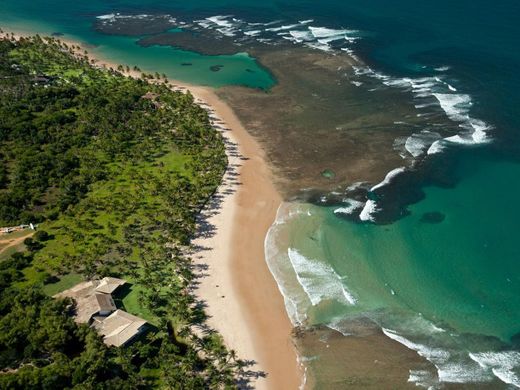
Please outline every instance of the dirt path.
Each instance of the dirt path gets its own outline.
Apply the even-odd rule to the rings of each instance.
[[[0,255],[1,255],[10,248],[22,244],[25,239],[33,235],[35,233],[33,232],[27,232],[29,233],[25,235],[20,237],[10,238],[9,236],[5,235],[0,235]]]

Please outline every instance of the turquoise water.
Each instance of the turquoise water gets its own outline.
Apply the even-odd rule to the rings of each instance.
[[[520,314],[520,275],[518,271],[519,245],[504,245],[518,241],[516,222],[507,217],[517,208],[519,165],[506,162],[480,160],[474,161],[465,161],[459,169],[466,174],[455,189],[427,188],[425,200],[410,207],[411,215],[390,225],[358,224],[343,220],[334,213],[337,207],[328,208],[300,205],[298,217],[288,218],[291,232],[287,247],[295,249],[304,257],[330,265],[356,300],[355,305],[344,304],[342,308],[345,312],[355,313],[392,307],[419,313],[438,325],[461,332],[495,336],[507,342],[519,332]],[[337,316],[337,310],[325,304],[324,308],[313,307],[316,322],[328,322]],[[424,213],[441,211],[445,218],[442,222],[432,223],[423,221]],[[482,186],[482,175],[493,178],[492,183]],[[482,205],[483,198],[488,200]]]
[[[145,48],[136,44],[140,36],[132,37],[113,35],[105,35],[97,32],[92,28],[97,16],[112,12],[112,7],[107,8],[103,2],[94,1],[79,5],[66,2],[33,2],[23,1],[21,2],[5,2],[1,4],[0,25],[6,32],[10,29],[50,35],[55,32],[64,33],[70,38],[94,46],[89,50],[112,62],[127,64],[133,68],[134,64],[144,71],[164,73],[170,78],[194,84],[215,87],[230,85],[242,85],[254,88],[269,89],[275,82],[270,73],[258,65],[256,61],[245,52],[231,55],[208,56],[171,47],[155,46]],[[222,65],[221,71],[214,72],[209,68],[216,65]],[[191,66],[184,66],[187,62]]]
[[[295,323],[326,324],[347,334],[351,319],[368,318],[382,327],[389,336],[419,351],[437,366],[439,379],[444,382],[485,381],[498,377],[502,381],[520,387],[520,355],[517,335],[520,331],[520,254],[517,223],[520,218],[520,163],[520,114],[520,53],[518,49],[520,2],[477,0],[423,2],[404,0],[390,2],[383,0],[320,1],[292,0],[259,2],[240,0],[217,1],[201,0],[188,2],[134,0],[74,2],[66,1],[3,0],[0,5],[0,27],[51,33],[60,32],[94,46],[92,50],[115,62],[120,62],[189,82],[213,86],[238,85],[267,89],[276,83],[270,74],[245,53],[228,56],[206,56],[169,47],[142,47],[136,44],[139,37],[103,35],[92,28],[97,16],[119,12],[125,15],[148,14],[180,15],[188,22],[217,15],[229,15],[208,27],[218,35],[220,29],[242,40],[244,30],[262,29],[261,38],[269,28],[291,25],[297,36],[310,36],[307,26],[332,28],[353,39],[340,48],[352,50],[378,73],[370,74],[391,87],[400,86],[415,94],[418,105],[441,104],[448,117],[461,125],[466,145],[450,141],[441,143],[450,152],[426,156],[432,142],[411,149],[417,161],[431,162],[435,172],[444,167],[444,181],[451,184],[449,188],[436,187],[431,176],[391,189],[387,184],[367,194],[383,208],[391,201],[408,208],[409,215],[381,226],[359,217],[367,199],[357,199],[361,204],[349,217],[336,210],[352,206],[351,199],[332,207],[298,203],[284,204],[266,242],[269,263],[286,297],[287,308]],[[312,43],[320,49],[334,49],[330,31],[314,31]],[[424,200],[407,206],[408,185],[423,191]],[[272,31],[266,38],[290,39],[287,30]],[[490,143],[477,142],[478,129],[484,129]],[[210,70],[214,65],[224,65],[218,73]],[[431,124],[425,115],[425,127]]]
[[[286,204],[280,209],[277,222],[271,229],[267,243],[268,263],[281,284],[293,323],[325,324],[347,335],[358,333],[358,320],[368,320],[382,327],[386,334],[410,347],[435,364],[440,380],[446,382],[470,382],[489,381],[496,377],[492,370],[497,371],[504,382],[518,385],[518,369],[520,358],[517,347],[520,318],[520,281],[517,218],[520,165],[488,158],[466,158],[457,169],[464,178],[452,189],[427,187],[425,200],[410,207],[410,215],[390,225],[360,224],[344,220],[335,211],[341,207],[321,207],[304,204]],[[424,214],[441,212],[444,220],[433,223],[424,220]],[[438,379],[429,379],[424,386],[437,385]]]

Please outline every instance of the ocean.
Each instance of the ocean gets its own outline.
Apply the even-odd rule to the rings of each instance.
[[[520,49],[520,3],[510,0],[495,2],[470,0],[425,2],[407,0],[289,1],[167,1],[127,0],[75,2],[64,1],[4,0],[0,5],[0,26],[5,30],[13,29],[74,37],[92,46],[91,50],[111,60],[155,71],[188,82],[216,87],[242,86],[268,94],[277,84],[276,71],[254,57],[260,45],[264,57],[281,45],[306,48],[324,56],[353,57],[353,69],[347,74],[337,66],[337,88],[361,97],[367,105],[379,103],[387,125],[372,130],[375,113],[357,122],[355,130],[363,134],[362,143],[308,160],[309,167],[298,173],[312,178],[311,184],[295,181],[266,239],[267,262],[285,297],[287,310],[295,326],[329,328],[346,338],[363,336],[360,324],[368,324],[392,339],[419,353],[434,369],[409,369],[409,383],[435,388],[451,384],[489,384],[496,387],[520,386],[520,250],[518,242],[520,155]],[[390,164],[378,182],[369,170],[357,169],[355,174],[338,174],[353,162],[349,151],[364,147],[374,162],[391,154],[399,164]],[[351,115],[352,106],[343,106],[338,99],[319,101],[339,117]],[[314,142],[301,145],[301,154],[337,135],[314,129]],[[384,137],[392,142],[382,155],[376,155],[369,137]],[[401,99],[407,110],[386,108],[388,98]],[[192,37],[216,37],[218,45],[203,45]],[[331,388],[323,378],[314,370],[316,387]],[[321,356],[310,356],[303,345],[301,353],[310,364]],[[311,176],[313,163],[323,177]]]

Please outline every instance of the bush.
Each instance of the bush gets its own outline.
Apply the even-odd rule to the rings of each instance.
[[[50,239],[51,238],[49,234],[45,231],[43,230],[39,230],[33,235],[33,239],[40,242],[44,242]]]

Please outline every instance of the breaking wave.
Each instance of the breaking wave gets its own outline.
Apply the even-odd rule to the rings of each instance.
[[[159,18],[175,27],[181,26],[195,30],[199,29],[210,30],[234,40],[238,43],[257,42],[272,45],[288,42],[333,54],[347,52],[355,61],[354,76],[349,82],[358,87],[364,85],[367,78],[378,80],[382,86],[375,88],[396,88],[411,93],[418,116],[428,117],[438,115],[440,111],[457,126],[457,133],[448,135],[428,128],[415,130],[410,136],[396,140],[396,147],[404,160],[412,162],[441,155],[446,148],[482,145],[491,141],[492,125],[472,116],[471,112],[474,102],[470,95],[461,92],[445,74],[451,68],[447,65],[437,68],[435,76],[427,77],[394,77],[377,72],[357,59],[353,53],[356,42],[362,38],[361,31],[344,28],[332,28],[315,25],[312,19],[294,22],[279,20],[267,22],[249,22],[231,15],[216,15],[193,21],[182,21],[170,15],[124,15],[114,13],[97,16],[98,22],[108,24],[132,18],[143,20]],[[276,220],[266,235],[265,244],[266,261],[284,298],[286,310],[294,326],[306,323],[310,309],[330,300],[351,306],[357,304],[357,297],[345,285],[343,278],[327,263],[304,255],[302,250],[279,243],[283,236],[284,225],[293,218],[308,216],[308,210],[303,206],[296,208],[292,205],[282,205],[278,211]],[[433,364],[437,371],[436,375],[422,370],[410,371],[409,381],[422,386],[434,386],[440,383],[472,383],[489,381],[496,378],[507,384],[520,387],[520,378],[517,372],[520,367],[520,353],[515,351],[497,352],[463,352],[446,348],[428,346],[425,342],[413,341],[392,329],[382,328],[385,335],[415,351]],[[334,214],[357,215],[361,222],[376,222],[376,215],[382,209],[377,199],[368,198],[364,200],[346,198],[342,206],[334,209]],[[367,193],[380,192],[399,175],[409,168],[404,166],[390,171],[383,181],[371,187]],[[330,323],[331,328],[340,329],[340,324]],[[431,332],[444,332],[434,327]],[[397,127],[405,122],[395,122]]]
[[[471,359],[478,363],[481,368],[485,370],[491,370],[495,376],[505,383],[520,388],[520,378],[518,374],[520,367],[520,352],[514,351],[506,351],[504,352],[493,352],[471,353],[469,355]]]
[[[330,265],[322,261],[308,257],[302,254],[300,250],[290,246],[285,235],[288,227],[295,219],[309,217],[309,211],[305,205],[299,205],[291,203],[285,203],[280,206],[275,221],[267,233],[264,244],[267,264],[276,281],[284,299],[287,312],[294,326],[305,325],[310,308],[319,307],[321,303],[334,302],[347,306],[357,305],[357,297],[347,287],[344,282],[344,277],[340,276]]]
[[[425,387],[437,386],[440,383],[482,383],[492,381],[494,373],[488,367],[483,364],[476,364],[476,359],[469,353],[441,348],[428,346],[411,340],[390,329],[382,328],[383,333],[388,337],[415,351],[422,357],[429,361],[435,366],[437,373],[437,377],[432,376],[429,371],[410,371],[409,381]],[[495,374],[496,378],[502,379]],[[501,365],[502,369],[506,366]]]
[[[340,302],[354,305],[357,301],[355,297],[346,289],[341,280],[342,278],[334,271],[330,265],[314,259],[310,259],[304,256],[295,249],[288,247],[288,256],[297,278],[302,287],[314,307],[324,300],[330,299],[334,299]]]

